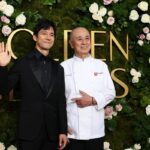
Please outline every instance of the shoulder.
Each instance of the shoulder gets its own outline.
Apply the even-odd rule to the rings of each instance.
[[[96,65],[98,65],[102,67],[107,67],[107,64],[101,60],[100,59],[92,58],[93,63]]]
[[[71,63],[73,59],[71,58],[68,59],[62,62],[61,63],[60,65],[65,68],[65,67],[70,66]]]

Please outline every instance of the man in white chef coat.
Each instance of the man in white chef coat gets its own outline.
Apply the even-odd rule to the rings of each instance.
[[[89,31],[85,28],[81,27],[77,27],[72,30],[70,37],[70,44],[74,51],[74,56],[60,64],[64,67],[65,75],[65,83],[66,89],[65,89],[67,101],[67,107],[68,127],[68,131],[69,143],[67,149],[70,150],[103,150],[103,143],[105,134],[104,119],[104,107],[114,99],[116,94],[113,82],[109,73],[107,65],[103,62],[101,60],[92,58],[90,54],[91,44],[91,40]]]

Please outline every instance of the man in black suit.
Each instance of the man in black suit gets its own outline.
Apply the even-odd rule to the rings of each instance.
[[[5,66],[11,61],[11,56],[7,48],[4,43],[0,43],[0,94],[5,93],[11,90],[16,84],[19,80],[20,85],[22,98],[20,104],[20,112],[18,116],[18,124],[17,135],[18,139],[17,150],[53,150],[62,149],[66,146],[67,142],[67,130],[66,107],[66,101],[64,87],[64,73],[63,68],[49,57],[49,49],[53,46],[55,37],[55,28],[54,23],[50,21],[45,19],[41,19],[37,24],[34,30],[33,39],[35,42],[35,49],[28,54],[24,57],[17,61],[9,71],[7,69]]]

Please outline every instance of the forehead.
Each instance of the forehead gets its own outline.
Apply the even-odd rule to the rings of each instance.
[[[54,33],[54,31],[53,27],[47,27],[49,28],[44,28],[40,29],[39,33],[40,32],[50,32]]]
[[[90,36],[90,35],[89,31],[84,28],[76,28],[78,29],[74,29],[72,32],[72,36],[75,37],[79,37]]]

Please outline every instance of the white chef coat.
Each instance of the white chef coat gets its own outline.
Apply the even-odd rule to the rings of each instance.
[[[76,56],[74,56],[74,57],[67,60],[61,63],[61,64],[64,68],[65,76],[65,90],[67,101],[67,111],[68,123],[68,127],[72,129],[72,135],[68,134],[68,137],[74,139],[85,140],[103,137],[105,134],[104,129],[104,107],[114,99],[115,95],[115,90],[113,82],[109,73],[107,65],[99,59],[95,59],[90,56],[84,59],[84,60]],[[79,92],[79,90],[81,90],[85,92],[89,95],[95,98],[97,105],[93,106],[90,106],[82,108],[78,107],[77,104],[71,99],[81,96]]]

